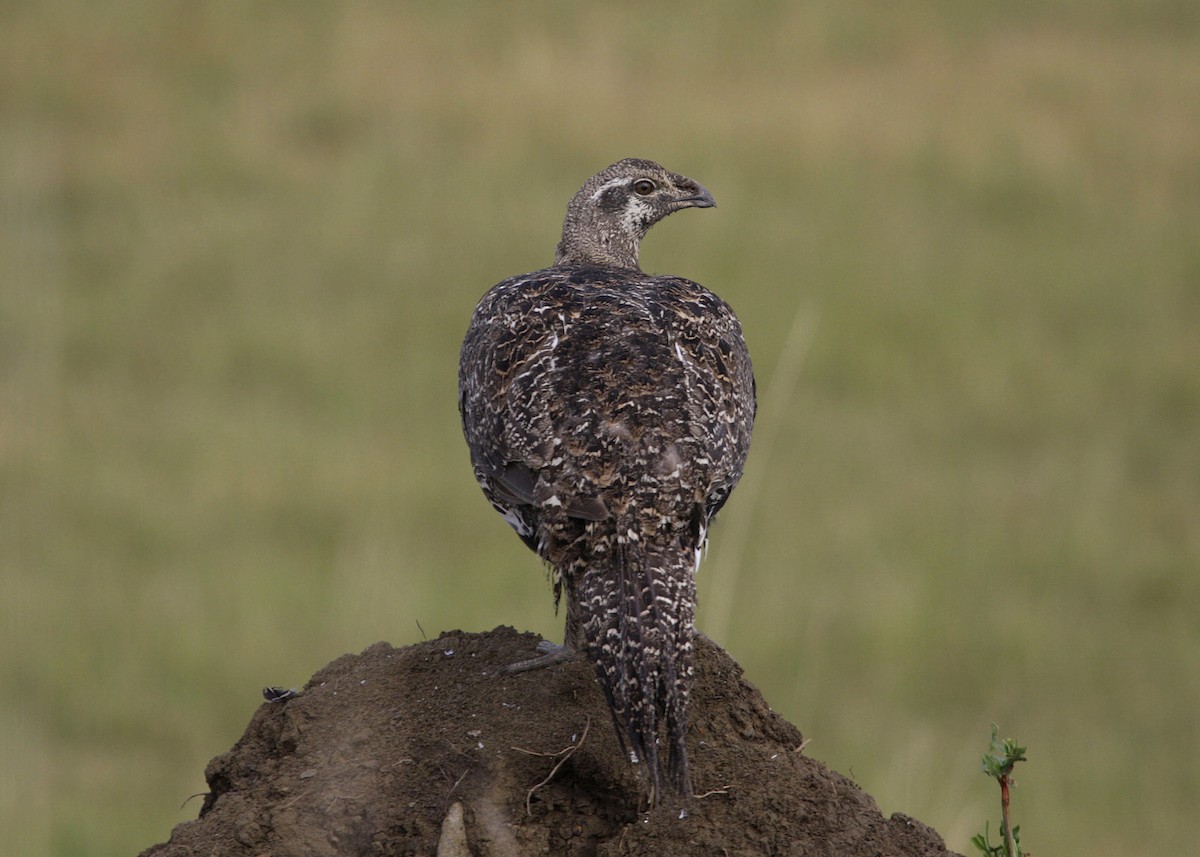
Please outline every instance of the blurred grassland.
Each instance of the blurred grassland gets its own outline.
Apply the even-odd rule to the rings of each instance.
[[[401,645],[445,629],[510,625],[560,635],[542,572],[474,486],[455,412],[457,347],[475,301],[494,281],[550,262],[565,201],[589,173],[627,154],[655,158],[709,186],[720,207],[663,222],[644,245],[643,265],[710,284],[739,310],[757,363],[762,411],[746,478],[719,521],[701,578],[701,628],[731,650],[774,706],[812,737],[808,752],[857,779],[882,805],[934,824],[957,851],[995,810],[991,784],[977,769],[992,719],[1031,748],[1014,801],[1034,854],[1189,854],[1200,793],[1200,213],[1200,6],[1190,2],[683,4],[126,3],[0,4],[0,826],[14,855],[132,854],[196,814],[204,764],[238,738],[264,684],[300,685],[318,666],[382,638]]]

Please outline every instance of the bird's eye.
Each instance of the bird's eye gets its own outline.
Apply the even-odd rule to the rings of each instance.
[[[641,196],[646,196],[652,193],[657,188],[654,182],[648,179],[640,179],[633,183],[633,187],[635,193]]]

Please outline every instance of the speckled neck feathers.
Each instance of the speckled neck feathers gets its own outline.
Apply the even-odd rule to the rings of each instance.
[[[570,201],[564,221],[562,236],[556,252],[555,264],[591,264],[638,270],[640,242],[652,225],[675,211],[688,207],[710,207],[716,205],[710,193],[694,180],[668,171],[655,162],[641,159],[624,159],[590,178]]]

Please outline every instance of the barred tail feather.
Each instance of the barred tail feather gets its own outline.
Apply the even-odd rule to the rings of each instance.
[[[685,741],[687,700],[692,676],[691,655],[695,598],[693,553],[669,554],[649,548],[628,530],[626,537],[618,538],[604,568],[589,568],[581,582],[580,601],[590,606],[582,628],[584,645],[596,667],[624,748],[640,761],[652,803],[656,803],[665,793],[691,794]]]

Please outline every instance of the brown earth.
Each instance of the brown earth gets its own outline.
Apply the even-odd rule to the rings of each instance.
[[[261,705],[235,747],[211,760],[205,773],[210,788],[197,819],[176,826],[169,841],[145,850],[142,857],[197,855],[270,855],[274,857],[322,857],[341,854],[507,857],[514,855],[660,855],[898,857],[950,854],[935,831],[903,814],[884,819],[872,798],[848,779],[803,755],[801,732],[774,713],[728,655],[705,638],[698,641],[688,741],[697,798],[639,812],[636,773],[620,751],[610,716],[590,665],[580,660],[517,675],[497,675],[498,667],[532,656],[538,637],[502,628],[483,634],[449,632],[432,641],[400,649],[379,642],[358,655],[344,655],[317,672],[296,699]]]

